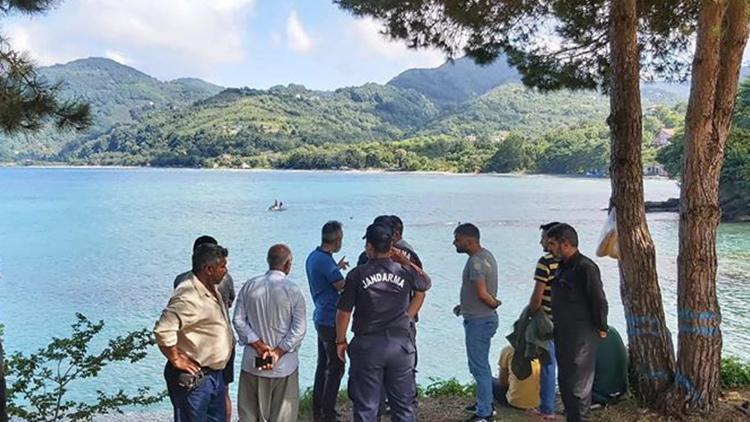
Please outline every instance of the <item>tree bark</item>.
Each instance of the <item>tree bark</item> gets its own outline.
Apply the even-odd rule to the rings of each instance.
[[[641,156],[642,130],[640,87],[640,54],[637,42],[638,24],[636,0],[612,0],[610,14],[610,49],[611,65],[610,114],[609,123],[612,136],[611,161],[612,203],[617,211],[617,227],[621,257],[619,264],[621,283],[621,293],[627,324],[632,387],[638,399],[643,403],[653,406],[662,392],[671,384],[674,371],[674,355],[671,335],[666,325],[655,260],[655,247],[648,228],[645,211],[643,188],[643,173]]]
[[[748,34],[748,0],[708,0],[703,2],[699,15],[695,54],[693,61],[691,90],[686,119],[680,209],[678,269],[678,358],[674,385],[665,403],[670,414],[707,414],[716,406],[720,389],[720,366],[722,339],[720,327],[721,316],[716,289],[717,262],[716,249],[716,233],[721,214],[719,202],[719,181],[724,154],[724,149],[729,132],[737,93],[740,65]]]
[[[0,340],[0,422],[8,422],[8,418],[6,408],[6,387],[4,367],[4,352],[2,340]]]

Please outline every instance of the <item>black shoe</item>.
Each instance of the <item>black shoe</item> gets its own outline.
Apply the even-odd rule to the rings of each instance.
[[[477,407],[477,403],[476,402],[466,407],[463,409],[467,412],[471,413],[476,414]],[[496,414],[495,407],[493,403],[492,408],[492,415],[495,416]]]
[[[492,415],[486,416],[482,416],[474,414],[469,418],[464,421],[467,422],[494,422],[495,420],[494,416]]]

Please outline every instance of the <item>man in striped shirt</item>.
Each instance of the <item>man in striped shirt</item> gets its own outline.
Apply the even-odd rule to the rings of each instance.
[[[541,308],[552,320],[551,285],[560,262],[549,252],[547,246],[547,232],[559,223],[554,221],[540,226],[541,234],[540,244],[545,253],[538,261],[534,274],[535,286],[529,305],[531,311],[535,312]],[[550,359],[547,363],[542,365],[540,379],[540,407],[532,412],[546,419],[555,419],[555,396],[556,374],[556,362],[554,346],[554,341],[550,339]]]

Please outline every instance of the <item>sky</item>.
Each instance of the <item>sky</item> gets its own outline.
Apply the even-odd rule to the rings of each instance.
[[[39,65],[50,65],[87,57],[106,57],[133,67],[161,80],[169,80],[182,77],[197,77],[222,86],[264,88],[280,84],[297,83],[312,89],[331,89],[373,82],[384,83],[406,69],[437,67],[445,61],[444,54],[437,50],[410,50],[401,41],[392,41],[380,34],[381,24],[373,20],[356,18],[328,0],[64,0],[59,6],[41,17],[11,16],[0,21],[0,30],[9,38],[14,48],[27,51]]]

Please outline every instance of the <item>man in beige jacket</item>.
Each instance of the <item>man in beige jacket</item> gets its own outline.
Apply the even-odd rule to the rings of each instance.
[[[176,288],[154,329],[156,340],[160,350],[168,359],[164,372],[169,394],[174,410],[174,418],[176,422],[206,421],[211,422],[226,422],[225,397],[226,386],[222,372],[229,360],[234,343],[234,338],[226,306],[216,288],[227,272],[227,250],[219,245],[204,244],[195,249],[192,259],[192,274]]]

